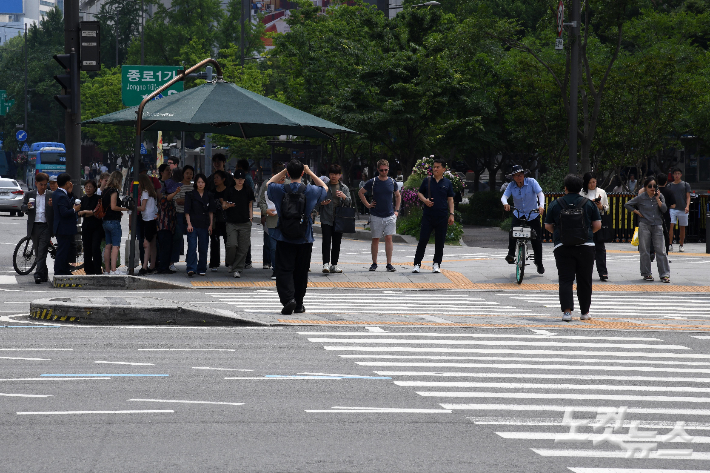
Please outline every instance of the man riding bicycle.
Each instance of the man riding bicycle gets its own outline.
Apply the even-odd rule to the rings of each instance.
[[[506,212],[512,210],[507,200],[512,195],[515,208],[512,219],[512,227],[519,226],[521,217],[529,216],[528,224],[535,233],[535,238],[531,242],[534,253],[534,262],[540,275],[544,273],[544,267],[542,261],[542,231],[540,217],[544,210],[544,194],[540,185],[534,178],[525,177],[526,171],[519,165],[514,165],[511,172],[512,182],[507,187],[501,199]],[[515,254],[516,240],[510,232],[508,254],[504,259],[510,264],[515,264]]]

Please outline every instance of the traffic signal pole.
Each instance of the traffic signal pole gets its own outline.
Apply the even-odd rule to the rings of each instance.
[[[80,168],[81,164],[81,132],[80,81],[78,80],[79,66],[77,58],[79,51],[79,0],[66,0],[64,6],[64,35],[65,39],[64,50],[66,54],[74,53],[72,57],[74,62],[73,67],[77,76],[72,93],[77,95],[72,101],[72,107],[65,112],[65,136],[66,158],[66,172],[70,174],[75,188],[80,194],[81,184]]]
[[[569,103],[569,173],[577,174],[578,136],[578,90],[580,70],[579,55],[580,46],[579,41],[581,14],[580,0],[572,0],[571,5],[571,22],[570,26],[571,56]]]

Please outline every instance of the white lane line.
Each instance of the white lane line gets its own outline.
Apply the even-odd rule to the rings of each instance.
[[[404,362],[357,362],[356,364],[363,366],[398,366],[421,367],[450,367],[469,368],[502,369],[554,370],[595,371],[630,371],[653,372],[692,373],[701,373],[706,374],[710,373],[710,369],[668,368],[662,368],[639,366],[635,367],[621,366],[591,366],[569,365],[537,365],[514,363],[516,364],[494,363],[426,363]]]
[[[418,391],[417,394],[426,397],[465,398],[495,398],[518,399],[570,399],[569,393],[535,393],[515,392],[511,393],[507,392],[448,392],[426,391]],[[647,396],[625,395],[607,395],[594,393],[594,400],[627,401],[656,402],[677,402],[700,403],[710,403],[710,398],[698,397],[664,396]]]
[[[561,336],[557,335],[551,336],[540,333],[536,335],[526,334],[513,335],[509,334],[477,334],[455,333],[425,333],[421,332],[415,333],[381,332],[372,332],[368,333],[358,332],[297,332],[301,335],[321,336],[326,335],[351,336],[361,336],[365,335],[380,336],[426,337],[453,337],[476,338],[514,338],[556,340],[595,340],[618,341],[663,341],[662,339],[647,337],[613,337],[591,336]],[[548,332],[543,330],[536,330],[536,332]]]
[[[345,358],[389,359],[412,360],[468,360],[491,361],[527,361],[531,362],[535,361],[553,363],[559,361],[559,357],[555,358],[521,357],[498,357],[494,356],[482,357],[429,356],[408,356],[386,355],[338,355]],[[619,363],[642,364],[672,365],[679,366],[710,366],[710,362],[698,362],[651,360],[622,359],[618,360],[613,359],[591,358],[581,358],[579,359],[574,359],[574,363]]]
[[[640,437],[632,437],[627,434],[607,434],[583,433],[571,434],[568,432],[561,433],[545,432],[496,432],[496,434],[505,439],[526,440],[544,440],[567,441],[591,441],[604,440],[639,441]],[[657,435],[653,437],[643,437],[643,442],[676,443],[684,443],[705,444],[710,443],[710,437],[706,436],[692,436],[692,441],[689,442],[681,438],[676,438],[672,440],[664,440],[666,435]]]
[[[666,469],[642,469],[634,468],[630,469],[622,468],[588,468],[568,467],[568,469],[574,473],[710,473],[710,470],[688,470]]]
[[[14,378],[0,379],[0,383],[2,381],[50,381],[57,380],[61,381],[72,380],[105,380],[112,379],[109,377],[48,377],[41,377],[39,378]]]
[[[372,326],[366,326],[365,329],[366,330],[371,333],[388,333],[380,327]]]
[[[158,413],[174,413],[174,410],[118,410],[116,411],[56,411],[34,412],[17,412],[16,415],[68,415],[91,414],[135,414]]]
[[[422,413],[426,414],[435,413],[445,413],[450,414],[452,411],[448,409],[427,409],[405,408],[388,408],[366,407],[346,407],[334,406],[333,408],[324,410],[305,410],[305,412],[314,413],[374,413],[378,414],[389,413]]]
[[[498,379],[509,378],[532,379],[564,379],[587,380],[602,380],[635,381],[672,382],[705,383],[710,383],[710,378],[693,378],[671,377],[643,376],[621,376],[599,375],[570,375],[557,373],[553,374],[525,373],[499,373],[497,372],[469,373],[441,372],[373,371],[377,374],[384,376],[440,376],[445,377],[449,376],[453,377],[455,376]]]
[[[69,348],[0,348],[0,351],[73,351],[73,349]]]
[[[222,351],[235,352],[235,349],[207,349],[209,348],[202,349],[198,349],[176,348],[147,348],[145,349],[138,349],[138,351]]]
[[[225,377],[224,380],[317,380],[341,380],[346,378],[337,377],[321,376],[274,376],[270,377]]]
[[[207,370],[229,371],[230,371],[251,372],[255,370],[247,369],[238,369],[224,368],[204,367],[192,367],[192,369]]]
[[[710,339],[710,336],[691,336],[692,338],[701,339]]]
[[[123,362],[103,361],[95,361],[95,363],[100,364],[115,364],[122,365],[141,366],[156,366],[152,363],[143,363]]]
[[[336,351],[381,352],[401,352],[424,353],[428,352],[437,353],[466,353],[489,354],[518,354],[553,355],[561,357],[572,356],[611,356],[618,357],[622,356],[654,358],[677,358],[700,359],[710,359],[710,354],[684,353],[661,353],[598,351],[584,350],[580,351],[546,350],[504,349],[449,348],[429,347],[393,347],[327,346],[322,347],[326,350]]]
[[[225,405],[229,405],[240,406],[245,404],[243,403],[221,402],[201,401],[179,400],[169,400],[147,399],[130,399],[127,401],[140,402],[148,402],[171,403],[199,404]]]
[[[442,403],[440,404],[444,409],[461,410],[490,410],[497,411],[501,410],[520,411],[542,411],[565,412],[570,406],[546,405],[503,404],[468,404]],[[710,409],[680,409],[658,408],[646,408],[631,407],[627,408],[627,413],[666,415],[710,416]],[[617,407],[603,406],[574,406],[574,412],[590,412],[596,414],[600,412],[612,411],[616,413]]]
[[[52,395],[40,395],[24,394],[4,393],[0,393],[0,396],[5,397],[15,397],[36,398],[43,398],[52,397]]]
[[[540,455],[546,457],[579,457],[602,458],[627,458],[627,453],[625,450],[611,451],[587,450],[568,450],[546,449],[540,449],[532,448],[531,450]],[[700,452],[695,452],[689,453],[684,450],[672,449],[659,449],[656,451],[651,451],[647,457],[641,456],[641,452],[635,452],[632,458],[641,458],[671,460],[710,460],[710,453]]]
[[[702,388],[678,386],[618,385],[592,385],[558,384],[522,383],[496,383],[474,382],[444,382],[422,381],[395,381],[393,384],[404,387],[436,387],[447,388],[451,387],[464,388],[535,389],[566,390],[584,390],[589,392],[598,391],[646,391],[669,392],[698,393],[710,393],[710,388]]]
[[[521,426],[562,426],[562,418],[555,418],[499,417],[467,417],[468,420],[480,425],[498,425]],[[622,428],[630,427],[638,421],[638,428],[657,428],[662,429],[675,427],[677,423],[674,421],[640,421],[624,420],[621,424]],[[710,430],[710,424],[706,423],[688,422],[684,422],[684,429],[689,430]],[[594,427],[604,425],[603,419],[593,419],[587,426]]]
[[[0,357],[0,359],[17,360],[37,361],[51,361],[51,359],[35,358],[14,357]]]
[[[358,339],[316,338],[309,338],[308,340],[315,343],[362,343],[385,344],[430,344],[453,345],[483,345],[502,346],[500,345],[521,346],[558,347],[581,347],[604,348],[617,348],[634,349],[639,348],[661,350],[690,350],[690,348],[680,345],[625,344],[603,343],[589,343],[577,342],[569,343],[550,341],[540,341],[534,342],[501,340],[489,341],[478,340],[474,341],[468,340],[422,340],[384,339],[374,338]]]

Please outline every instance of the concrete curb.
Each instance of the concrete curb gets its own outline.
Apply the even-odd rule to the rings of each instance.
[[[180,303],[156,298],[88,297],[42,299],[33,301],[30,305],[29,319],[57,322],[66,322],[85,325],[149,325],[214,326],[270,326],[274,324],[239,317],[233,312],[221,309],[207,309],[189,304]]]
[[[354,233],[344,233],[343,238],[351,239],[356,240],[372,240],[371,231],[362,230],[358,230]],[[417,244],[418,242],[416,238],[412,236],[408,235],[393,234],[393,243]],[[314,234],[322,234],[322,228],[318,225],[313,225],[313,230]]]
[[[169,282],[153,280],[148,278],[126,275],[115,275],[111,276],[105,275],[73,275],[71,276],[54,276],[52,283],[55,288],[96,289],[104,289],[119,290],[123,289],[130,290],[159,289],[184,289],[190,287]]]

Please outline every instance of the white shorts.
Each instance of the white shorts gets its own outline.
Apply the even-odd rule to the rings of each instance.
[[[385,236],[392,235],[396,233],[396,223],[397,217],[393,214],[392,216],[384,218],[371,215],[370,221],[371,235],[372,239],[379,239]]]
[[[670,220],[672,224],[678,223],[682,227],[688,227],[688,214],[685,213],[684,209],[679,210],[677,209],[670,209]]]

